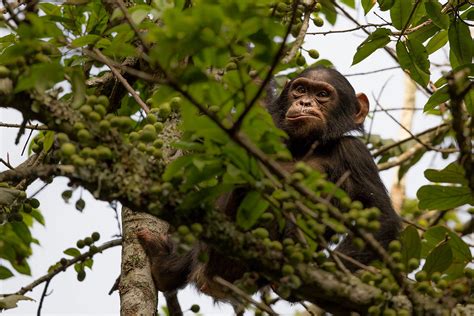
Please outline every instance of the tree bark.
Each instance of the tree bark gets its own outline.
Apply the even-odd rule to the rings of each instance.
[[[121,315],[127,316],[138,315],[156,315],[156,310],[158,302],[157,292],[151,275],[150,264],[144,250],[136,237],[138,232],[143,229],[147,229],[154,234],[163,234],[167,232],[168,224],[152,215],[145,213],[135,212],[123,206],[122,211],[123,234],[122,251],[122,262],[119,289],[121,301]]]
[[[119,286],[119,290],[121,301],[121,316],[142,315],[155,315],[158,302],[158,293],[155,287],[151,273],[149,260],[137,237],[137,233],[143,229],[146,229],[154,235],[166,234],[169,226],[168,223],[148,213],[136,212],[123,206],[122,211],[122,257],[121,274]],[[166,122],[165,127],[160,136],[164,140],[163,153],[163,164],[167,165],[173,160],[182,155],[182,152],[172,147],[171,144],[179,139],[180,133],[178,128],[179,118],[177,114],[173,114],[170,119]],[[169,299],[178,301],[175,296]]]

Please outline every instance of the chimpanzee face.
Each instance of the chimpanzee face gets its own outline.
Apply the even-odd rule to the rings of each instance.
[[[337,70],[321,67],[306,69],[302,74],[288,83],[285,87],[280,97],[269,109],[273,116],[276,124],[290,136],[290,142],[295,141],[299,143],[311,143],[315,141],[324,142],[341,137],[347,132],[354,130],[362,130],[362,124],[368,111],[368,98],[363,94],[356,94],[349,82]]]
[[[323,134],[327,129],[328,120],[332,115],[332,110],[337,107],[339,101],[337,89],[326,80],[324,73],[310,72],[307,76],[297,78],[291,82],[288,92],[288,106],[284,119],[283,129],[292,136],[299,138],[304,138]]]

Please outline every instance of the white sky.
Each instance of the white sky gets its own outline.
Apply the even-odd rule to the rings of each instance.
[[[41,203],[41,209],[46,221],[46,228],[36,224],[32,234],[40,241],[41,246],[33,246],[34,253],[29,262],[32,269],[32,277],[20,276],[4,281],[0,281],[0,293],[14,292],[47,272],[49,266],[63,256],[62,251],[75,245],[76,241],[85,237],[98,230],[101,234],[100,243],[114,238],[118,231],[114,213],[107,203],[94,201],[89,193],[84,191],[83,196],[86,200],[86,208],[82,214],[75,210],[74,203],[81,190],[76,191],[69,205],[64,203],[61,197],[61,192],[66,189],[67,179],[57,179],[37,196]],[[116,247],[94,257],[93,271],[87,270],[87,276],[84,282],[77,282],[75,270],[70,269],[54,278],[49,286],[50,295],[45,300],[42,311],[42,315],[117,315],[119,311],[119,300],[117,292],[111,296],[106,295],[119,274],[120,266],[120,248]],[[315,48],[320,52],[320,58],[330,59],[341,73],[346,74],[364,72],[395,66],[395,62],[383,51],[379,50],[367,59],[354,67],[350,67],[356,48],[366,36],[359,33],[345,33],[322,36],[308,36],[305,47],[308,49]],[[382,86],[388,81],[380,102],[386,108],[401,107],[403,92],[403,74],[401,70],[392,70],[386,72],[348,78],[357,92],[365,92],[371,101],[371,110],[375,104],[372,95],[378,95]],[[193,288],[180,292],[180,300],[183,310],[188,309],[193,303],[201,304],[201,313],[205,315],[232,315],[232,309],[226,305],[214,305],[208,297],[198,294]],[[0,157],[6,159],[8,154],[11,163],[16,166],[26,158],[19,155],[27,138],[22,137],[20,146],[15,147],[14,142],[17,129],[0,128]],[[423,176],[423,170],[435,161],[437,169],[443,167],[449,162],[438,159],[432,160],[433,156],[425,157],[408,173],[407,182],[408,195],[413,197],[420,186],[427,183]],[[372,134],[380,134],[384,137],[398,138],[399,128],[384,112],[377,112]],[[37,305],[44,287],[40,286],[27,295],[37,300],[37,302],[20,301],[17,309],[5,311],[5,315],[31,315],[36,314]],[[428,118],[417,111],[415,118],[414,132],[421,131],[436,124],[440,121],[435,117]],[[0,109],[0,122],[21,123],[21,115],[13,110]],[[312,26],[310,31],[319,31],[347,29],[354,27],[341,16],[335,27],[327,25],[318,29]],[[295,308],[302,309],[297,305],[280,304],[274,309],[283,315],[293,315]],[[392,185],[393,171],[382,172],[382,178],[387,186]],[[422,107],[427,100],[418,92],[417,107]],[[30,195],[43,185],[38,181],[28,191]],[[373,14],[368,13],[371,20],[381,23]],[[392,112],[397,118],[399,112]],[[370,120],[364,125],[368,128]],[[164,301],[160,295],[160,304]],[[444,54],[437,54],[442,59]],[[311,64],[311,58],[306,60]],[[1,165],[0,170],[6,169]]]

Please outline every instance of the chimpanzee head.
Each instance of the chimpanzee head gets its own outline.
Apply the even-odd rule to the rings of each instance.
[[[353,130],[363,131],[363,123],[369,109],[369,102],[365,94],[361,93],[356,94],[353,88],[346,78],[336,70],[319,66],[304,70],[300,75],[287,83],[278,99],[269,106],[269,111],[272,115],[276,125],[290,135],[289,143],[305,144],[310,145],[317,141],[321,144],[340,138],[346,133]]]

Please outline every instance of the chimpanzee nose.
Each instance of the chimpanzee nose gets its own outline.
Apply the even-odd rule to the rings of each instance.
[[[309,107],[311,106],[311,102],[308,100],[301,99],[303,100],[299,100],[300,106],[305,107]]]

